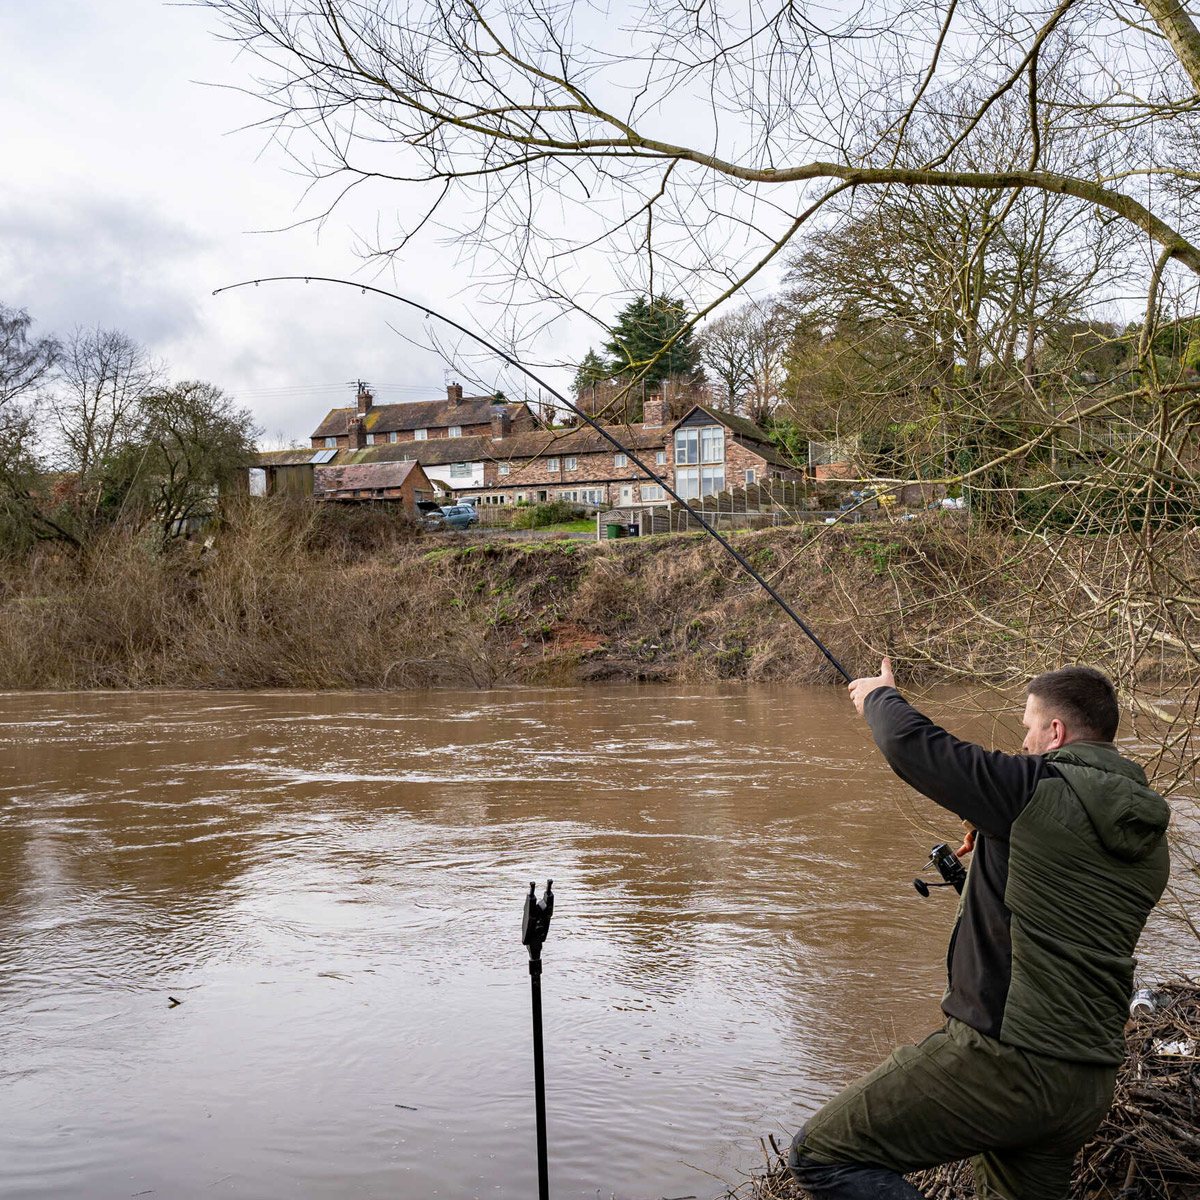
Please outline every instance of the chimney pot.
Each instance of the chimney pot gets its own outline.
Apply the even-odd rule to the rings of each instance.
[[[452,405],[457,405],[463,400],[463,387],[459,384],[455,383],[447,386],[447,398]]]
[[[373,398],[372,393],[364,386],[359,391],[357,397],[357,411],[360,416],[366,414],[372,406]]]

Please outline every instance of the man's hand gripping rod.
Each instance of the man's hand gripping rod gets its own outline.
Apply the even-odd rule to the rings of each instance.
[[[804,621],[748,561],[707,521],[702,512],[692,507],[674,488],[596,421],[513,357],[478,334],[424,304],[384,289],[337,278],[316,276],[277,276],[245,281],[213,290],[213,295],[239,288],[274,282],[320,282],[355,288],[397,301],[440,321],[475,341],[521,372],[584,421],[688,511],[698,522],[755,581],[761,586],[801,630],[848,683],[852,681],[851,675]]]

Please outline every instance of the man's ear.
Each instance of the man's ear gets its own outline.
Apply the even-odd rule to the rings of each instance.
[[[1062,721],[1057,718],[1052,718],[1050,725],[1052,736],[1050,749],[1054,749],[1059,748],[1065,744],[1067,740],[1067,731]]]

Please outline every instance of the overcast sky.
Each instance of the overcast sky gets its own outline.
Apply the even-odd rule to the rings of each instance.
[[[0,0],[0,39],[6,69],[0,75],[0,139],[5,185],[0,194],[0,301],[29,310],[40,332],[70,333],[77,325],[122,328],[165,360],[174,378],[204,378],[223,387],[251,407],[267,436],[305,437],[332,404],[350,402],[349,382],[361,376],[376,385],[382,400],[418,399],[443,392],[445,363],[417,322],[393,305],[314,285],[279,285],[212,297],[214,287],[269,274],[319,273],[341,276],[364,272],[354,231],[370,233],[374,215],[362,205],[337,212],[326,224],[270,233],[313,213],[302,205],[304,182],[262,132],[241,128],[264,115],[257,103],[232,89],[248,84],[253,65],[217,38],[217,18],[204,8],[141,0]],[[429,246],[408,254],[394,281],[430,303],[470,312],[469,270],[454,261],[453,250]],[[423,344],[415,347],[389,329],[389,321]],[[591,331],[579,329],[581,355]],[[570,377],[559,371],[553,381],[561,387]]]

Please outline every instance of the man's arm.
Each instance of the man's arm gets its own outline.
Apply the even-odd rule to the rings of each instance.
[[[1007,838],[1011,824],[1027,804],[1038,783],[1052,771],[1040,756],[1013,755],[992,751],[954,737],[909,705],[894,687],[888,659],[880,676],[853,682],[850,695],[867,720],[877,745],[894,772],[905,782],[986,834]]]

